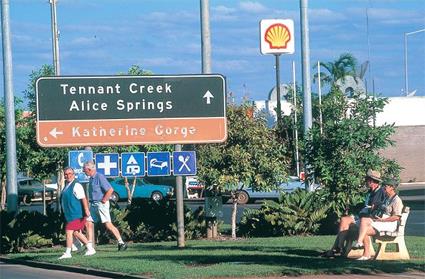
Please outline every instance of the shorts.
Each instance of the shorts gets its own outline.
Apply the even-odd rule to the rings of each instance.
[[[70,230],[75,231],[82,230],[84,227],[86,222],[86,218],[84,217],[82,218],[73,220],[67,223],[65,227],[65,230]]]
[[[395,232],[397,229],[398,225],[398,221],[386,222],[377,222],[373,221],[371,224],[372,227],[379,232],[387,231],[388,232]]]
[[[106,223],[111,222],[110,211],[110,203],[108,200],[105,204],[99,201],[93,201],[91,202],[90,203],[90,212],[91,216],[86,220],[88,221],[96,223],[100,221],[102,223]]]

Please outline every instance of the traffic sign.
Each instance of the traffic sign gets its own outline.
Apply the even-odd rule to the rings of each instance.
[[[197,170],[196,167],[196,155],[195,151],[177,151],[173,152],[173,175],[196,175]]]
[[[99,153],[95,155],[96,161],[96,166],[97,172],[101,173],[106,176],[109,177],[115,177],[119,176],[119,154],[117,153]]]
[[[169,176],[170,174],[170,152],[147,152],[147,175],[150,176]]]
[[[224,142],[227,137],[225,82],[223,75],[209,75],[138,76],[79,76],[41,77],[36,81],[37,125],[37,141],[43,147],[68,146],[118,145],[188,143],[205,143]]]
[[[85,175],[83,171],[84,162],[93,161],[93,152],[88,150],[75,150],[73,151],[69,151],[68,156],[68,166],[72,168],[73,168],[75,174],[79,182],[84,183],[89,181],[89,176]]]
[[[145,156],[143,152],[134,152],[130,153],[121,153],[121,175],[124,177],[140,177],[145,175]]]

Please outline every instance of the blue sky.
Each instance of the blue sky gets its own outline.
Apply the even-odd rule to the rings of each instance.
[[[201,73],[200,0],[167,0],[59,0],[57,4],[58,27],[60,31],[60,59],[62,75],[111,75],[127,71],[134,64],[157,74],[178,74]],[[358,59],[359,65],[370,58],[371,68],[366,77],[371,90],[372,79],[377,93],[389,97],[402,95],[404,87],[404,33],[425,29],[425,0],[309,0],[309,19],[311,58],[312,67],[318,60],[326,62],[336,60],[341,53],[350,52]],[[228,91],[232,92],[238,102],[245,96],[251,100],[267,99],[269,91],[275,86],[274,55],[261,55],[259,45],[259,23],[260,19],[289,18],[295,20],[295,54],[281,56],[281,82],[292,82],[290,63],[296,61],[297,81],[301,81],[301,67],[299,1],[292,0],[236,1],[209,0],[212,52],[212,72],[223,74],[227,79]],[[12,0],[10,4],[13,67],[15,95],[22,96],[21,92],[27,88],[30,74],[45,64],[52,64],[52,55],[50,6],[47,0]],[[409,91],[417,89],[417,96],[425,96],[425,31],[408,37]],[[366,20],[366,8],[369,16],[369,49],[368,44]],[[317,93],[317,85],[312,83],[312,91]],[[3,77],[0,86],[3,92]],[[0,72],[3,76],[3,67]]]

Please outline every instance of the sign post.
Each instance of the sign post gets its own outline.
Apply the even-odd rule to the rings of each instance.
[[[174,76],[103,76],[43,77],[38,79],[36,83],[37,109],[37,141],[42,147],[75,146],[154,144],[216,143],[225,141],[227,137],[227,125],[225,115],[225,78],[220,75],[176,75]]]
[[[276,111],[277,115],[277,127],[280,128],[282,123],[281,106],[280,81],[280,54],[290,54],[294,53],[295,44],[294,35],[294,22],[290,19],[264,19],[260,21],[260,45],[262,54],[271,54],[275,55],[276,83],[277,107]]]

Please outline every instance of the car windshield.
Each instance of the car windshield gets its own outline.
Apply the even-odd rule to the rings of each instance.
[[[40,181],[31,179],[32,180],[23,180],[18,182],[20,188],[21,187],[43,187],[43,185]]]

